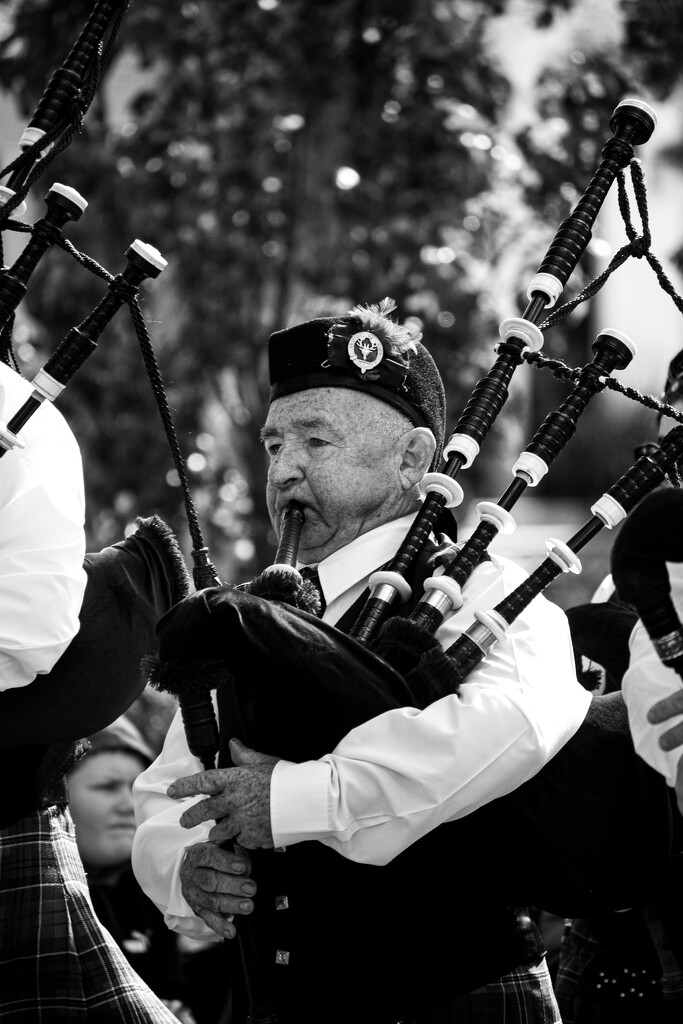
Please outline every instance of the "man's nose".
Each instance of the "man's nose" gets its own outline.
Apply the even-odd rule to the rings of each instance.
[[[293,444],[287,445],[283,443],[269,464],[268,478],[271,484],[278,489],[283,489],[295,482],[301,480],[305,474],[305,460],[302,446]]]

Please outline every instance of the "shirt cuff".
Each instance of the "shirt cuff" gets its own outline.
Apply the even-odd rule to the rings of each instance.
[[[330,801],[332,767],[328,762],[310,761],[297,764],[282,759],[276,763],[271,779],[271,824],[275,846],[280,847],[306,839],[317,839],[327,834],[331,827]]]

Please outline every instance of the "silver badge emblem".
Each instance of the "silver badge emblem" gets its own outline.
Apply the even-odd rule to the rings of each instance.
[[[347,351],[350,360],[363,374],[377,366],[383,358],[384,350],[381,342],[375,335],[367,331],[362,331],[352,335],[348,342]]]

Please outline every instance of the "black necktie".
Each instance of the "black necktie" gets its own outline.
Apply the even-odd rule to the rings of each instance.
[[[317,567],[308,566],[304,566],[299,569],[301,575],[304,580],[310,581],[317,591],[320,599],[320,610],[319,617],[322,617],[326,607],[326,603],[319,577]]]

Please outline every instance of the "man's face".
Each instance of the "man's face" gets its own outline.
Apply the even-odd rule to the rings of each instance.
[[[396,451],[398,438],[411,428],[387,404],[344,387],[307,390],[277,399],[272,403],[262,433],[262,439],[270,460],[267,482],[267,506],[273,527],[279,537],[283,510],[292,499],[303,503],[305,519],[298,556],[305,563],[316,563],[361,534],[408,511],[405,492],[398,469],[402,458]]]

